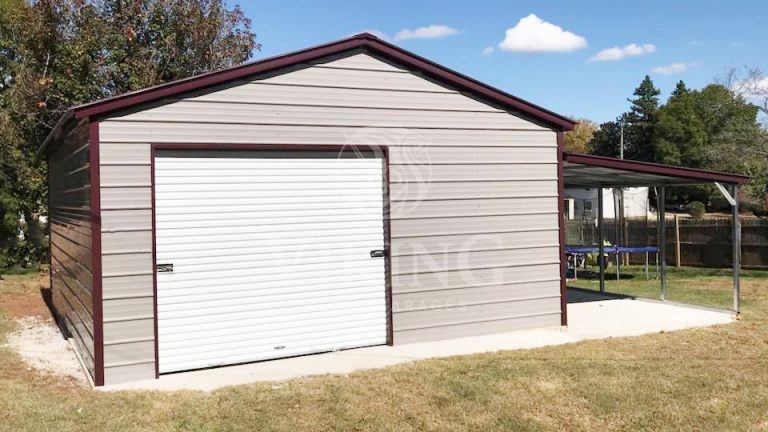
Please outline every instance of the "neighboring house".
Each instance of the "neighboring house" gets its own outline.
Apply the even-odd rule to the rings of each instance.
[[[568,219],[579,219],[583,218],[592,219],[597,218],[598,200],[598,188],[565,188],[565,196],[571,211],[567,212]],[[649,203],[649,187],[630,187],[623,188],[624,218],[642,218],[651,217],[654,213]],[[616,203],[620,201],[614,198],[620,189],[606,188],[603,191],[603,218],[608,219],[615,219],[617,210]]]

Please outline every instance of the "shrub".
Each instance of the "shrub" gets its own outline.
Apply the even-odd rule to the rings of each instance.
[[[697,218],[702,218],[705,213],[705,208],[704,204],[698,201],[689,202],[685,207],[687,211],[692,217]]]

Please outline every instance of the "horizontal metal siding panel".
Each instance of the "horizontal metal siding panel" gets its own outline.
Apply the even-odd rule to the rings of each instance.
[[[122,209],[139,209],[151,208],[151,187],[129,187],[127,188],[101,188],[101,205],[103,210]]]
[[[137,364],[149,364],[154,366],[154,359],[155,355],[154,345],[154,341],[141,341],[117,343],[108,343],[108,340],[105,340],[104,352],[105,368],[108,368],[122,365]]]
[[[169,123],[116,121],[109,119],[100,124],[100,136],[108,153],[100,159],[105,163],[149,163],[149,143],[156,142],[186,143],[275,144],[340,145],[348,142],[360,144],[373,143],[380,144],[382,139],[389,145],[407,142],[422,143],[429,146],[456,147],[547,147],[553,149],[548,153],[551,157],[544,160],[540,158],[525,160],[525,153],[510,162],[545,163],[556,163],[556,138],[553,131],[464,130],[460,129],[449,130],[416,128],[401,129],[318,126],[300,126],[240,124],[229,124],[225,127],[209,124],[188,122],[182,123]],[[131,143],[139,144],[135,152],[124,148]],[[465,160],[458,160],[453,163],[472,163]],[[120,143],[118,150],[112,142]],[[496,163],[491,158],[490,163]]]
[[[533,315],[560,314],[560,298],[544,298],[542,299],[501,301],[502,299],[479,304],[442,306],[434,309],[423,309],[418,305],[413,305],[408,310],[403,303],[399,305],[400,309],[394,313],[394,332],[448,326],[453,327],[483,321],[501,320],[518,316]]]
[[[330,62],[319,63],[314,66],[319,67],[329,67],[351,69],[376,70],[395,72],[408,73],[406,70],[400,68],[366,54],[362,53],[334,60]]]
[[[491,268],[482,268],[469,270],[437,272],[419,274],[393,275],[392,280],[394,294],[416,289],[433,289],[437,290],[459,288],[474,286],[507,284],[546,280],[559,279],[559,264],[528,265]]]
[[[115,299],[140,296],[142,297],[149,296],[153,296],[153,285],[152,274],[148,273],[143,275],[126,276],[118,277],[105,277],[103,280],[103,295],[104,299]],[[147,311],[149,314],[153,311]]]
[[[556,201],[557,195],[557,180],[546,180],[544,181],[499,181],[477,182],[464,181],[460,182],[426,183],[398,183],[390,185],[390,194],[392,202],[403,201],[417,201],[461,199],[503,198],[526,197],[548,197]],[[450,204],[446,209],[450,208]]]
[[[458,307],[475,303],[521,301],[528,299],[559,297],[560,286],[557,277],[549,281],[531,282],[519,284],[471,286],[467,288],[436,290],[416,288],[398,293],[393,299],[393,311],[406,311],[414,309],[421,309],[447,307]]]
[[[101,168],[100,177],[101,175],[101,187],[115,187],[138,186],[151,186],[150,177],[151,179],[150,166],[146,165],[106,165]]]
[[[92,292],[93,283],[91,250],[90,173],[88,123],[84,122],[71,131],[68,135],[58,139],[51,146],[52,151],[48,157],[49,167],[49,211],[51,254],[51,279],[53,303],[60,321],[65,329],[70,335],[90,374],[94,375],[93,309]]]
[[[557,149],[539,146],[523,147],[480,147],[479,143],[477,147],[460,147],[452,148],[433,145],[417,149],[412,147],[394,146],[390,147],[390,163],[395,164],[407,164],[422,165],[439,164],[464,165],[470,164],[477,165],[520,163],[533,163],[552,164],[553,158],[557,158]]]
[[[246,124],[318,126],[404,128],[474,129],[512,130],[541,129],[528,122],[505,112],[477,112],[374,108],[288,105],[240,104],[181,101],[130,114],[124,117],[112,119],[115,121],[125,121],[218,124]]]
[[[154,296],[148,296],[146,297],[140,297],[116,299],[112,299],[108,298],[103,301],[103,315],[111,318],[120,317],[133,317],[146,316],[148,311],[152,311],[154,307]]]
[[[454,165],[441,165],[432,163],[425,165],[414,164],[396,165],[390,165],[390,182],[392,183],[477,181],[544,180],[557,180],[557,164],[528,164],[524,163],[483,165],[458,164]]]
[[[483,335],[538,328],[556,327],[560,326],[560,313],[554,313],[540,316],[522,316],[514,318],[502,319],[485,322],[468,323],[460,325],[430,328],[406,331],[394,331],[394,344],[406,344],[426,341]]]
[[[107,232],[102,232],[102,253],[106,255],[125,253],[152,253],[152,230],[145,230],[143,231]]]
[[[150,363],[130,364],[106,367],[104,372],[105,382],[112,384],[116,384],[129,382],[146,379],[151,379],[155,378],[155,367],[154,361]]]
[[[420,93],[414,98],[413,92],[396,90],[313,87],[272,84],[260,80],[246,84],[241,83],[218,91],[184,99],[190,101],[230,103],[271,104],[346,107],[379,108],[411,110],[415,109],[428,110],[491,112],[504,112],[501,110],[469,98],[450,93]]]
[[[262,79],[260,81],[275,84],[281,84],[312,87],[317,86],[340,88],[353,88],[401,90],[415,92],[425,92],[458,93],[454,90],[451,90],[427,80],[408,73],[384,71],[357,70],[347,69],[332,69],[327,67],[310,67],[285,74]],[[326,63],[325,66],[333,65],[331,63]]]
[[[508,232],[503,232],[479,235],[475,234],[456,234],[437,236],[414,237],[399,239],[393,239],[391,253],[393,257],[432,254],[437,259],[441,259],[440,254],[444,253],[510,249],[526,249],[543,245],[558,245],[558,229],[553,229],[548,231]]]
[[[154,319],[150,318],[133,319],[127,318],[108,318],[105,317],[104,328],[104,341],[127,340],[141,339],[148,340],[154,338]],[[120,360],[112,358],[112,362],[116,362]]]
[[[558,212],[557,198],[553,197],[517,197],[519,198],[446,199],[442,200],[402,201],[393,202],[390,209],[392,219],[441,218],[449,217],[530,214],[542,214]]]
[[[151,215],[151,202],[145,205],[149,208],[143,209],[115,209],[102,211],[102,233],[117,232],[142,231],[151,230],[152,226]],[[111,249],[115,246],[119,247],[120,245],[112,245],[102,238],[103,248]]]
[[[455,233],[470,234],[477,234],[519,231],[526,231],[558,229],[557,214],[545,214],[541,215],[484,216],[472,217],[451,217],[443,218],[438,221],[431,218],[419,219],[391,220],[392,238],[419,237],[435,235],[450,235]]]
[[[521,249],[503,249],[436,254],[428,254],[392,257],[392,274],[397,275],[415,273],[437,272],[461,269],[468,269],[490,267],[497,267],[511,265],[529,265],[559,263],[559,246],[556,242],[545,247],[537,246]]]
[[[131,165],[142,164],[148,166],[150,165],[150,158],[151,144],[147,144],[152,141],[154,125],[144,125],[144,129],[135,130],[142,134],[144,143],[138,144],[133,142],[127,143],[121,141],[118,139],[116,143],[113,137],[121,135],[120,131],[116,134],[110,134],[110,130],[114,129],[115,123],[109,120],[105,120],[99,124],[100,132],[100,161],[102,171],[106,166],[117,165]],[[178,129],[178,124],[173,126]]]
[[[103,255],[102,260],[102,269],[104,277],[108,277],[118,275],[126,275],[152,273],[153,269],[152,256],[151,252],[133,253],[111,254]]]

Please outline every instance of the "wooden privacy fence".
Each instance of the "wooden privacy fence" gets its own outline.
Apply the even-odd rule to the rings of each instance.
[[[732,231],[730,219],[694,219],[682,217],[667,219],[667,265],[706,267],[730,267],[732,262]],[[768,268],[768,219],[742,218],[742,268]],[[606,219],[604,223],[604,238],[613,244],[632,245],[657,245],[658,230],[656,220],[636,219],[626,219],[623,231],[617,231],[616,220]],[[593,220],[567,220],[567,244],[572,245],[586,245],[597,244],[597,229]],[[629,254],[629,262],[633,264],[641,264],[645,258],[639,254]]]

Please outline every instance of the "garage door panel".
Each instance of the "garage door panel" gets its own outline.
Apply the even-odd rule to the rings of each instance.
[[[173,346],[174,352],[173,357],[181,359],[191,356],[208,357],[211,351],[215,351],[219,355],[225,352],[231,356],[251,351],[251,347],[244,347],[244,343],[251,342],[247,339],[239,339],[229,340],[218,338],[217,342],[206,347],[207,351],[202,351],[199,345]],[[281,346],[290,347],[315,345],[316,341],[307,337],[306,331],[298,331],[292,334],[287,334],[282,330],[271,334],[259,331],[262,338],[258,346],[259,350],[267,352],[276,350],[275,348]],[[314,333],[319,336],[325,341],[332,341],[341,345],[348,343],[348,331],[342,325],[335,329],[315,329]],[[373,331],[383,323],[374,323],[365,328]]]
[[[188,370],[198,368],[200,363],[206,364],[211,367],[266,360],[283,357],[289,357],[301,355],[320,353],[329,351],[329,345],[312,344],[316,341],[311,340],[306,343],[295,347],[287,348],[276,350],[268,345],[256,347],[243,353],[222,352],[213,356],[203,357],[196,355],[184,356],[180,358],[169,358],[181,370]],[[377,345],[381,344],[380,340],[376,338],[357,338],[359,339],[347,340],[341,345],[336,341],[331,341],[332,346],[340,346],[336,349],[343,349]],[[261,349],[268,349],[272,348],[272,352],[258,351],[256,350]],[[208,351],[202,348],[201,353],[208,353]],[[252,351],[257,351],[259,355],[253,355]],[[195,359],[188,362],[187,358]],[[221,360],[222,356],[228,360]]]
[[[379,238],[380,234],[384,230],[374,232],[368,228],[348,227],[350,228],[344,228],[316,230],[272,232],[265,232],[261,231],[244,233],[225,233],[214,236],[202,237],[204,236],[185,237],[174,231],[171,236],[166,233],[163,237],[157,239],[158,250],[163,246],[172,245],[180,245],[204,243],[208,247],[216,247],[227,242],[248,242],[256,240],[263,241],[280,241],[284,244],[291,242],[294,244],[302,242],[306,240],[309,243],[317,242],[319,239],[333,237],[344,238],[344,236],[360,236],[356,238],[373,235]]]
[[[175,274],[173,281],[181,286],[188,282],[193,286],[204,288],[212,286],[222,286],[236,283],[247,284],[256,280],[266,283],[284,283],[288,282],[295,283],[318,282],[317,267],[300,271],[293,271],[288,274],[281,270],[271,270],[266,269],[259,272],[243,270],[228,272],[222,271],[210,276],[195,274]],[[323,269],[322,281],[338,278],[344,280],[360,277],[369,274],[370,270],[359,271],[346,268]],[[168,289],[168,295],[172,295],[171,289]],[[168,287],[172,288],[174,284],[167,284]]]
[[[310,324],[319,320],[326,322],[343,321],[349,323],[349,327],[356,327],[365,322],[378,322],[383,318],[374,316],[385,309],[379,305],[352,308],[343,315],[339,310],[329,310],[325,308],[310,316],[296,318],[286,321],[284,315],[273,315],[261,317],[247,317],[243,319],[238,319],[218,316],[203,320],[192,318],[183,318],[175,320],[173,324],[168,324],[158,329],[158,333],[161,338],[175,335],[180,337],[167,341],[195,339],[199,343],[203,336],[212,336],[206,340],[207,344],[214,343],[222,333],[255,334],[264,329],[282,326],[288,330],[300,325],[304,326],[306,331]],[[233,332],[232,328],[237,328],[239,332]]]
[[[163,298],[158,300],[158,304],[171,305],[180,303],[192,305],[198,302],[235,299],[241,301],[246,301],[251,298],[285,291],[285,285],[267,280],[261,280],[257,282],[245,283],[253,280],[253,277],[244,277],[239,279],[235,278],[225,281],[220,281],[216,283],[217,288],[215,292],[199,293],[200,289],[208,285],[207,281],[200,285],[196,285],[192,282],[185,282],[174,287],[170,287],[164,294]],[[362,275],[330,277],[323,278],[323,282],[318,282],[317,278],[292,279],[288,282],[295,293],[310,293],[323,290],[355,288],[369,284],[376,283],[379,279],[377,275],[367,273]]]
[[[376,158],[345,158],[310,156],[296,158],[297,152],[237,154],[240,156],[178,157],[162,152],[155,160],[156,240],[156,264],[173,264],[173,270],[157,273],[158,340],[161,373],[386,343],[385,259],[369,257],[371,250],[384,248],[383,194],[383,160]]]
[[[327,230],[339,230],[336,232],[343,233],[345,229],[354,228],[361,228],[363,232],[370,233],[373,228],[376,233],[383,231],[383,223],[380,221],[345,221],[340,222],[300,223],[294,223],[282,225],[278,223],[258,225],[241,226],[235,227],[238,233],[233,233],[233,227],[211,227],[187,228],[183,227],[170,229],[166,227],[161,228],[162,234],[158,233],[157,237],[161,239],[169,237],[180,237],[189,238],[194,236],[225,235],[255,233],[275,234],[277,231],[282,232],[293,232],[302,235],[311,234],[315,232],[323,233]]]

